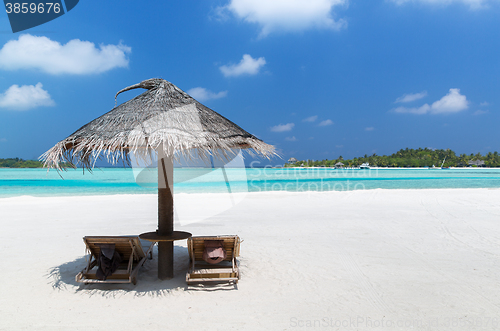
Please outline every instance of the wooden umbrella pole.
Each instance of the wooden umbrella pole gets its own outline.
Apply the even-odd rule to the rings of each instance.
[[[158,149],[158,229],[157,231],[159,236],[168,236],[173,234],[173,221],[174,215],[173,192],[173,160],[172,156],[166,157],[161,146]],[[163,280],[166,279],[172,279],[174,276],[174,264],[173,241],[158,241],[158,278]]]

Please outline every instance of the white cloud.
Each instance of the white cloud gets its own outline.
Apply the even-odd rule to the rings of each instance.
[[[496,2],[499,0],[388,0],[393,2],[398,5],[402,5],[408,3],[421,3],[431,5],[447,6],[454,3],[462,3],[469,6],[472,9],[479,9],[487,7],[489,3]]]
[[[289,123],[285,124],[281,124],[271,127],[271,131],[276,132],[280,132],[291,131],[292,129],[295,125],[294,123]]]
[[[225,77],[235,76],[239,76],[244,74],[253,75],[257,74],[261,68],[266,64],[265,58],[261,57],[257,59],[252,58],[249,54],[244,54],[242,60],[237,64],[224,65],[219,68]]]
[[[372,127],[367,127],[366,126],[365,131],[372,131],[376,128]]]
[[[0,142],[7,142],[7,139],[5,138],[0,138]]]
[[[443,97],[439,100],[434,102],[431,106],[432,113],[454,113],[462,111],[468,108],[469,103],[466,99],[466,96],[460,94],[460,89],[453,88],[450,89],[448,94]]]
[[[7,89],[4,93],[0,94],[0,108],[4,108],[16,110],[26,110],[42,106],[54,106],[55,102],[51,98],[48,92],[41,87],[43,86],[40,82],[35,85],[22,85],[24,86],[13,85]]]
[[[223,91],[216,93],[213,92],[201,87],[196,87],[187,91],[187,93],[195,99],[199,101],[205,101],[213,99],[217,99],[222,98],[227,96],[228,91]]]
[[[290,137],[286,137],[285,140],[289,141],[293,141],[291,142],[296,141],[297,141],[296,137],[294,136]]]
[[[303,122],[315,122],[317,120],[318,116],[316,115],[312,116],[311,116],[307,118],[303,119]]]
[[[417,108],[400,107],[393,109],[393,112],[400,113],[423,114],[446,114],[457,113],[464,110],[468,108],[469,101],[466,100],[466,96],[460,94],[460,89],[454,88],[450,89],[448,94],[441,98],[440,100],[436,101],[431,105],[425,104]]]
[[[321,126],[327,126],[332,125],[335,123],[332,120],[328,119],[326,120],[325,120],[319,123],[318,125]]]
[[[487,106],[491,105],[487,102],[484,102],[480,103],[480,106]]]
[[[266,37],[269,33],[282,31],[291,32],[301,31],[312,28],[321,28],[326,29],[339,30],[347,25],[346,21],[342,19],[335,20],[332,15],[332,9],[337,6],[347,4],[348,0],[230,0],[229,4],[223,7],[222,9],[247,22],[257,24],[261,27],[260,37]]]
[[[393,108],[393,112],[398,113],[402,113],[421,114],[425,114],[429,112],[430,111],[430,107],[428,104],[424,104],[423,106],[416,108],[399,107],[394,109]]]
[[[131,48],[122,44],[114,45],[101,45],[97,48],[94,43],[87,41],[82,41],[78,39],[74,39],[63,45],[46,37],[40,37],[27,34],[19,36],[18,40],[12,40],[7,42],[0,51],[0,68],[6,70],[31,69],[36,69],[53,75],[64,74],[90,74],[101,73],[119,67],[127,67],[129,62],[126,54],[131,53]]]
[[[427,91],[425,91],[418,93],[414,93],[404,94],[400,97],[396,99],[395,103],[405,103],[410,102],[421,99],[427,96]]]
[[[477,110],[472,114],[475,115],[483,115],[488,113],[490,111],[486,110]]]

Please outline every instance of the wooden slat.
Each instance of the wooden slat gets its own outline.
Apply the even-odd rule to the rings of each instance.
[[[192,278],[185,279],[188,284],[202,282],[218,282],[233,281],[236,283],[237,283],[239,279],[235,277],[231,277],[231,278]]]
[[[98,279],[83,279],[78,282],[86,284],[100,283],[104,283],[121,284],[127,284],[133,282],[129,279],[107,279],[106,281],[102,281]]]
[[[233,272],[232,268],[227,268],[228,267],[224,268],[215,269],[211,268],[203,268],[194,270],[191,274],[201,274],[214,273],[212,274],[219,273],[233,273]]]
[[[128,279],[130,276],[129,272],[126,270],[116,270],[113,274],[107,277],[107,279]],[[87,279],[97,279],[96,272],[98,270],[92,270],[88,272],[83,274],[83,276]]]
[[[190,279],[207,278],[219,278],[217,279],[224,278],[237,278],[237,277],[236,273],[206,273],[202,274],[190,274]]]

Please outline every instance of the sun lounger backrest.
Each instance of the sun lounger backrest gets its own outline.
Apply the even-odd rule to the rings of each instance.
[[[99,244],[115,244],[115,251],[119,252],[123,257],[124,260],[128,260],[135,249],[135,255],[134,259],[140,259],[146,256],[143,250],[140,242],[137,237],[107,237],[103,236],[101,237],[84,237],[84,241],[87,247],[93,256],[97,258],[99,256],[100,252]]]
[[[227,255],[224,261],[230,261],[234,257],[239,257],[239,243],[240,241],[238,236],[207,236],[203,237],[192,237],[188,239],[188,244],[190,253],[191,255],[191,246],[195,261],[203,261],[203,254],[205,246],[205,240],[217,240],[223,242],[223,246],[225,250]]]

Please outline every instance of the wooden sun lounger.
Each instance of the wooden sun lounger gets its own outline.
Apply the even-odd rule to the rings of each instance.
[[[240,247],[240,238],[234,234],[230,236],[204,236],[190,237],[187,241],[190,260],[190,267],[189,271],[186,275],[186,281],[188,284],[205,282],[221,282],[230,281],[237,283],[240,278],[239,270],[236,259],[239,255]],[[227,256],[224,260],[217,264],[209,264],[203,260],[203,254],[206,240],[218,240],[223,241],[223,246],[226,252]]]
[[[137,281],[136,277],[139,269],[144,263],[149,255],[150,260],[152,257],[152,250],[154,243],[148,241],[142,240],[137,236],[87,236],[83,238],[86,246],[86,250],[89,256],[86,268],[76,275],[76,281],[82,283],[132,283],[135,285]],[[96,273],[98,268],[97,263],[100,253],[99,244],[115,244],[115,251],[119,252],[122,256],[122,260],[120,265],[116,271],[105,280],[101,280],[96,277]]]

